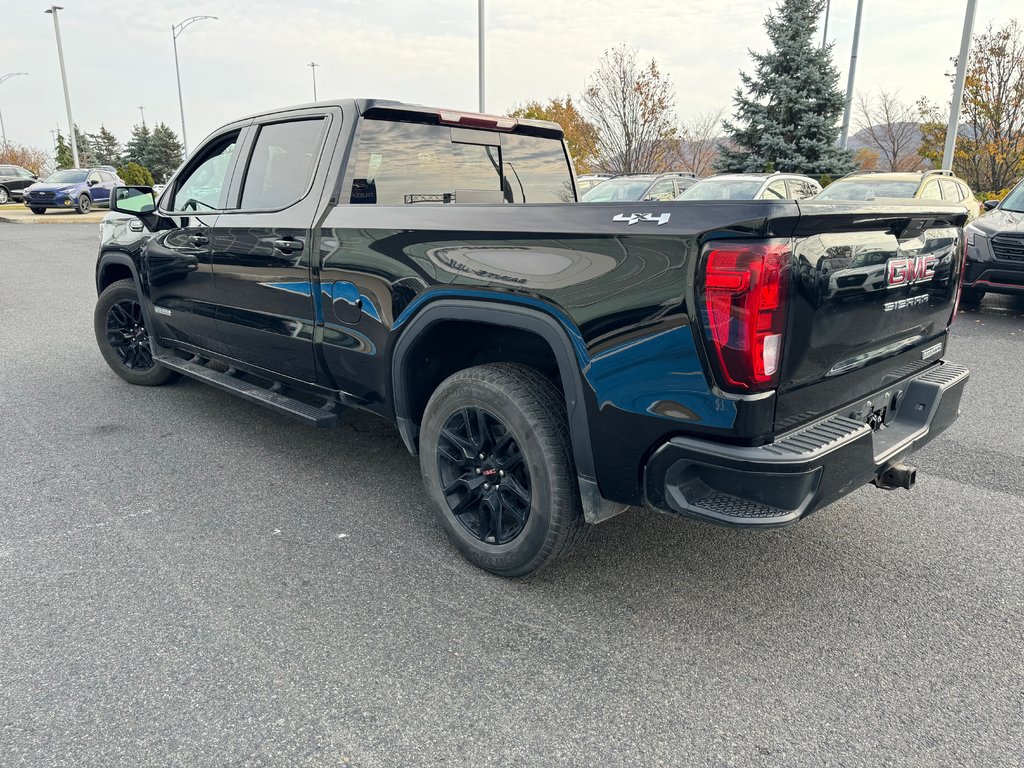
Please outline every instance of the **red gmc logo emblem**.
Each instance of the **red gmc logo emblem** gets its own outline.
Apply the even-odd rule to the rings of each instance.
[[[934,268],[938,258],[933,255],[918,256],[920,257],[890,259],[886,265],[886,280],[888,287],[896,287],[910,285],[928,280],[934,277],[935,272]]]

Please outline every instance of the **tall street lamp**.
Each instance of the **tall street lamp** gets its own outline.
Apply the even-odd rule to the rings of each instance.
[[[944,148],[942,163],[942,169],[951,170],[954,158],[956,141],[958,133],[960,113],[973,29],[977,6],[977,0],[968,0],[959,56],[958,57],[950,112],[950,116]]]
[[[317,99],[316,78],[315,74],[315,70],[318,64],[314,62],[307,65],[311,68],[312,72],[313,93],[314,99],[312,100],[316,103]]]
[[[182,138],[183,154],[187,156],[188,152],[184,111],[180,76],[180,72],[176,42],[179,35],[189,26],[198,21],[210,19],[217,20],[216,16],[205,16],[201,15],[188,18],[178,24],[172,26],[172,36],[173,42],[176,73],[182,129]]]
[[[853,99],[853,93],[858,52],[863,6],[863,0],[858,0],[853,35],[851,59],[848,76],[845,105],[841,129],[840,146],[845,150],[848,146],[848,141]]]
[[[485,106],[485,26],[484,0],[478,0],[478,70],[479,92],[479,112],[485,113]]]
[[[52,15],[54,25],[59,62],[65,99],[74,167],[79,167],[79,159],[75,126],[73,119],[68,85],[57,12],[64,7],[54,5],[44,12]]]
[[[6,146],[7,142],[4,124],[3,125],[2,113],[0,113],[0,147]],[[1,84],[14,77],[29,74],[22,72],[13,72],[15,73],[10,73],[0,76],[0,84]]]

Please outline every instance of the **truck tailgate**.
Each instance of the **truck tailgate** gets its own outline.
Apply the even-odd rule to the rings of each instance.
[[[777,433],[899,381],[940,359],[954,308],[963,261],[963,233],[966,211],[958,206],[905,206],[905,212],[893,215],[901,207],[889,201],[884,208],[843,206],[804,202],[793,240],[793,268],[789,328],[782,364],[775,421]]]

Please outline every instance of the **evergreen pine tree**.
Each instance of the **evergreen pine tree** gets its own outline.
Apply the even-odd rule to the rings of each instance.
[[[181,163],[183,149],[182,145],[174,131],[162,121],[154,127],[151,136],[148,167],[155,178],[165,183]]]
[[[120,162],[120,156],[121,152],[120,143],[114,135],[101,124],[100,132],[94,134],[90,134],[89,138],[91,143],[94,157],[97,164],[115,166]]]
[[[122,163],[134,162],[145,167],[149,167],[151,134],[147,126],[143,123],[133,126],[130,139],[125,145],[122,157]]]
[[[118,176],[128,185],[142,185],[153,186],[154,180],[148,169],[134,162],[129,161],[125,166],[118,169]]]
[[[70,144],[59,130],[56,136],[56,145],[55,158],[56,166],[58,170],[74,168],[73,156]]]
[[[723,124],[727,139],[715,164],[716,170],[730,172],[762,172],[770,168],[782,172],[839,176],[854,169],[851,152],[837,146],[839,123],[844,107],[844,96],[837,86],[839,74],[832,60],[832,45],[820,48],[816,41],[816,25],[823,9],[823,0],[783,0],[765,19],[765,27],[773,48],[767,53],[751,53],[755,66],[753,75],[741,72],[742,87],[737,89],[734,99],[735,111],[734,121]]]
[[[76,123],[74,128],[80,168],[88,168],[97,165],[95,154],[89,134],[82,132]]]

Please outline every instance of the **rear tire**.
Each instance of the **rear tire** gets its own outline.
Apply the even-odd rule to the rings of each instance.
[[[179,374],[158,364],[153,359],[138,290],[133,279],[125,279],[111,284],[100,295],[94,313],[94,331],[99,348],[106,362],[115,373],[129,383],[141,386],[159,386],[177,380]]]
[[[960,299],[962,304],[974,306],[979,304],[985,295],[986,291],[982,289],[963,287],[961,290],[961,295]]]
[[[46,213],[46,209],[39,207],[30,207],[31,213],[38,215],[42,215]]]
[[[4,187],[0,187],[0,205],[7,204],[10,200],[10,194],[8,190]]]
[[[519,577],[534,573],[570,553],[586,532],[562,392],[536,370],[515,363],[487,364],[457,372],[439,385],[429,400],[422,421],[419,446],[422,479],[439,521],[449,538],[470,562],[503,577]]]
[[[79,196],[75,209],[78,214],[86,214],[91,210],[92,202],[88,194],[83,194]]]

